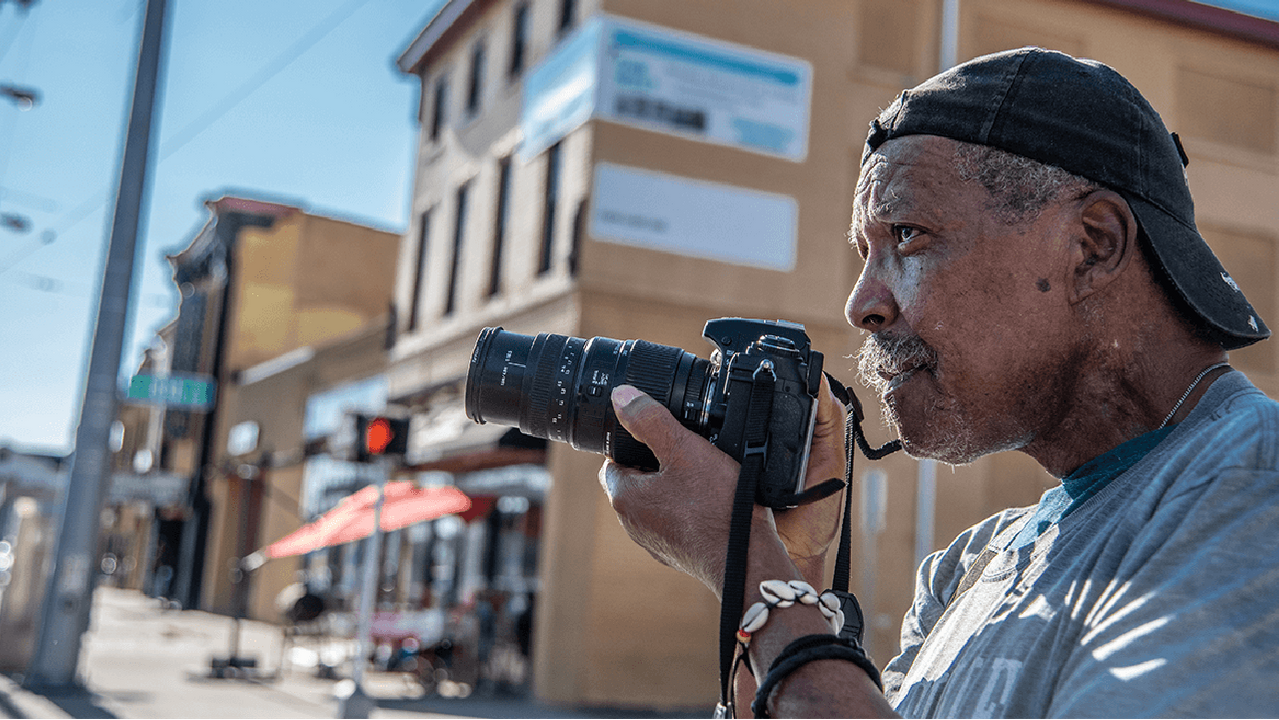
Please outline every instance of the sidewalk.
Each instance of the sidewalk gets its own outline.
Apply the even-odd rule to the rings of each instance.
[[[226,617],[197,611],[163,610],[157,602],[133,591],[102,587],[95,592],[93,625],[83,642],[81,672],[86,675],[87,689],[76,693],[40,695],[21,688],[21,677],[0,675],[0,718],[333,718],[337,715],[339,682],[317,678],[310,667],[281,668],[282,639],[278,628],[265,623],[246,621],[241,624],[240,656],[256,658],[260,679],[210,679],[209,658],[227,656],[234,621]],[[473,718],[710,717],[710,707],[677,714],[627,709],[554,707],[520,699],[423,697],[419,687],[398,674],[368,673],[364,690],[378,700],[374,718]]]

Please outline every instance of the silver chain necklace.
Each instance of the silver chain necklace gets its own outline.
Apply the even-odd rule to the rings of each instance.
[[[1167,426],[1170,421],[1201,380],[1207,375],[1213,371],[1220,368],[1229,366],[1229,362],[1222,362],[1213,365],[1202,371],[1192,382],[1157,429],[1161,429]]]

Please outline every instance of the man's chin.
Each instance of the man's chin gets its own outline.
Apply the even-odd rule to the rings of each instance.
[[[1022,449],[1029,439],[1022,437],[1001,441],[982,441],[962,433],[952,432],[934,426],[922,431],[918,428],[904,427],[900,424],[893,425],[902,441],[904,453],[914,458],[933,460],[956,466],[969,464],[983,456],[1004,451]]]
[[[969,464],[987,452],[970,452],[964,451],[952,445],[938,445],[934,443],[912,441],[903,436],[903,451],[909,456],[918,460],[931,460],[957,466]]]
[[[927,459],[954,465],[963,465],[968,464],[991,451],[974,447],[973,440],[949,429],[938,427],[936,423],[931,424],[903,423],[894,413],[886,413],[891,427],[896,430],[902,442],[904,452],[913,458],[922,460]]]

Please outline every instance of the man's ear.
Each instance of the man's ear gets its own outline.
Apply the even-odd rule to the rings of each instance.
[[[1129,205],[1120,195],[1110,190],[1098,190],[1089,193],[1079,201],[1076,254],[1071,302],[1076,303],[1103,289],[1121,275],[1131,263],[1133,257],[1138,251],[1138,225]]]

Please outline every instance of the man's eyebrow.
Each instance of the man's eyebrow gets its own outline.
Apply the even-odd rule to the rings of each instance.
[[[871,218],[881,217],[891,215],[909,208],[910,204],[907,199],[896,193],[892,193],[890,196],[878,198],[867,204],[867,216]]]

